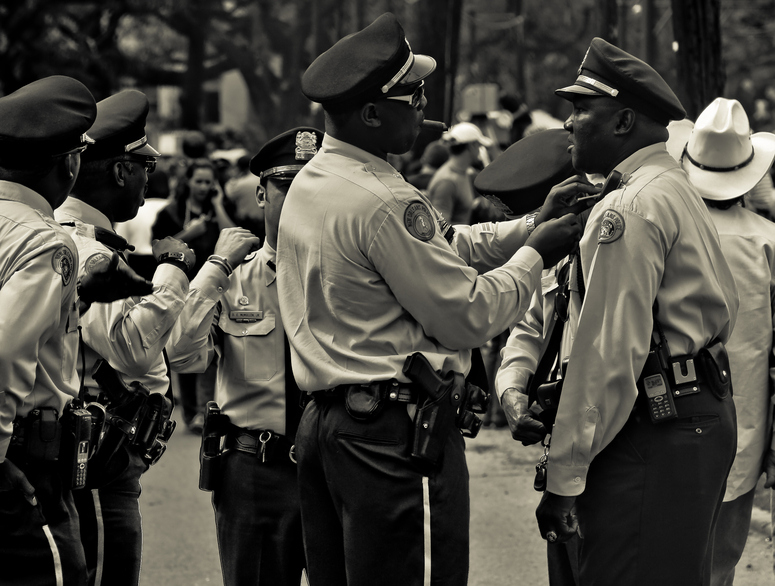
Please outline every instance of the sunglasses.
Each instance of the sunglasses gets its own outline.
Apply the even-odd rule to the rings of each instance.
[[[156,158],[129,158],[125,160],[128,162],[133,162],[143,166],[147,174],[151,174],[155,171],[157,164]]]
[[[409,104],[412,108],[417,109],[420,105],[424,96],[424,90],[423,88],[424,82],[423,80],[416,89],[411,95],[407,95],[387,96],[383,99],[405,102]]]

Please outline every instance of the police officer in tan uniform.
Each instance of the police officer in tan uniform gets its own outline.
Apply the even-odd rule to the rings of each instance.
[[[0,99],[0,279],[0,490],[0,564],[3,584],[84,585],[88,582],[71,487],[77,484],[80,463],[64,441],[75,419],[69,408],[79,392],[77,372],[79,310],[86,310],[91,301],[106,301],[149,290],[144,280],[116,270],[117,256],[101,268],[111,270],[99,278],[77,279],[78,253],[73,241],[54,219],[53,210],[64,202],[79,173],[80,155],[92,141],[86,134],[96,117],[96,105],[89,90],[79,82],[66,76],[51,76],[32,83]]]
[[[218,472],[211,480],[222,572],[225,586],[264,584],[282,586],[298,586],[305,563],[304,558],[294,442],[300,414],[300,394],[291,371],[283,319],[279,307],[276,276],[276,251],[279,221],[288,189],[297,173],[317,154],[324,133],[312,127],[293,128],[268,141],[250,161],[250,170],[260,181],[256,197],[264,215],[266,240],[261,248],[244,258],[259,243],[256,237],[243,237],[243,258],[228,259],[217,267],[207,267],[192,281],[191,292],[168,345],[172,366],[183,372],[201,372],[215,359],[217,364],[216,399],[221,415],[229,420],[222,432],[227,452],[219,457]],[[216,256],[226,241],[239,235],[226,229],[216,245]],[[209,433],[209,418],[205,428],[204,443]]]
[[[424,121],[424,80],[436,66],[431,58],[413,53],[396,17],[388,12],[361,31],[342,39],[316,59],[302,77],[302,92],[325,109],[326,131],[321,148],[292,181],[280,219],[277,256],[279,308],[290,343],[293,371],[299,386],[313,397],[303,413],[296,439],[303,530],[311,585],[463,584],[467,583],[469,527],[468,487],[463,438],[448,410],[435,427],[421,415],[430,409],[430,391],[403,372],[408,357],[419,353],[428,362],[426,372],[460,381],[471,369],[471,351],[502,331],[525,311],[544,264],[551,265],[570,251],[580,230],[575,215],[548,219],[572,210],[563,202],[585,188],[574,185],[542,209],[542,215],[514,221],[450,228],[421,192],[412,186],[387,162],[387,155],[409,151]],[[446,389],[452,401],[464,396]],[[413,436],[426,447],[415,451]]]
[[[724,347],[734,326],[738,308],[737,289],[706,206],[666,147],[668,121],[682,119],[686,114],[675,95],[652,67],[597,37],[591,43],[574,84],[556,91],[574,105],[566,124],[574,168],[587,173],[617,174],[616,187],[593,208],[580,243],[580,263],[569,269],[580,277],[578,291],[571,291],[570,320],[577,325],[552,434],[547,467],[547,489],[536,512],[542,537],[559,543],[581,533],[580,584],[681,585],[703,583],[705,555],[734,454],[736,431],[728,361]]]

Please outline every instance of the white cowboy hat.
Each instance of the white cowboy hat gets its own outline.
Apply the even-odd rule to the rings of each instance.
[[[674,121],[670,121],[667,127],[669,137],[665,144],[668,152],[676,161],[680,162],[684,150],[694,127],[694,123],[687,117],[682,120]]]
[[[761,132],[752,135],[748,118],[741,104],[735,99],[717,98],[699,115],[682,156],[681,164],[702,197],[711,200],[728,200],[741,196],[751,190],[769,170],[775,158],[775,134]]]

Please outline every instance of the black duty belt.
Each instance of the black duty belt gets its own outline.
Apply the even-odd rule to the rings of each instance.
[[[231,425],[226,436],[224,449],[230,449],[254,455],[263,463],[289,461],[295,464],[295,446],[287,437],[270,430],[248,430]]]
[[[409,403],[416,404],[419,400],[419,393],[418,389],[414,384],[399,382],[395,380],[382,381],[365,384],[345,384],[329,389],[308,393],[316,400],[343,400],[348,391],[352,392],[361,390],[371,392],[375,391],[381,400],[388,402]]]

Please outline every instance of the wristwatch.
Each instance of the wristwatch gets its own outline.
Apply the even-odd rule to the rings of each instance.
[[[158,264],[169,263],[177,266],[187,273],[191,270],[191,266],[183,252],[165,252],[160,255],[158,259]]]
[[[525,219],[528,236],[536,229],[535,221],[537,214],[535,213],[525,215]]]

